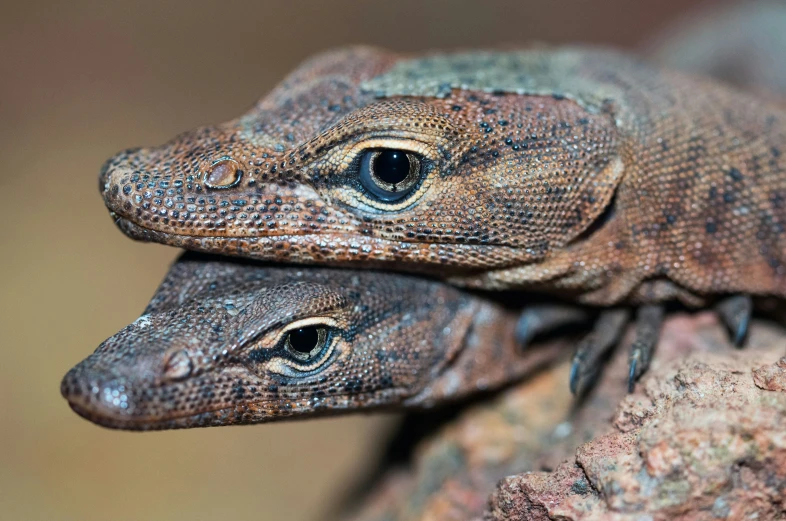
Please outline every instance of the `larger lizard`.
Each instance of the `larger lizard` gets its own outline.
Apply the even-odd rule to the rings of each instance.
[[[705,306],[721,295],[738,295],[720,306],[739,342],[744,336],[751,301],[743,295],[786,295],[786,158],[786,113],[782,108],[715,82],[658,69],[614,52],[568,48],[404,56],[364,47],[324,54],[307,62],[246,114],[231,122],[186,133],[163,146],[125,151],[106,162],[99,181],[106,203],[123,231],[135,238],[205,251],[291,262],[372,266],[437,273],[458,284],[489,289],[529,287],[563,294],[581,303],[608,306],[623,303],[639,304],[638,337],[631,356],[631,379],[640,372],[653,348],[662,316],[661,301],[679,300],[692,306]],[[595,334],[579,348],[572,382],[575,387],[587,363],[615,339],[627,319],[624,311],[612,310],[602,315]]]
[[[381,407],[423,408],[514,382],[564,351],[566,341],[555,341],[523,350],[515,339],[516,313],[490,301],[436,281],[404,275],[318,268],[269,267],[224,259],[201,259],[188,254],[174,265],[140,318],[101,344],[96,351],[66,374],[60,389],[75,411],[95,423],[114,428],[144,430],[258,423],[286,418],[355,411]]]

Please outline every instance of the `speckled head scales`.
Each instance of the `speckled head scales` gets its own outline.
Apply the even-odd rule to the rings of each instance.
[[[63,380],[62,392],[76,412],[103,426],[127,429],[160,429],[263,422],[295,416],[333,413],[400,404],[420,407],[459,397],[477,389],[497,386],[522,374],[557,352],[555,348],[520,352],[513,339],[513,317],[498,306],[433,281],[393,274],[322,269],[275,268],[211,259],[195,259],[188,256],[174,265],[141,318],[101,344],[92,355],[72,369]],[[325,329],[325,344],[308,359],[299,359],[286,348],[286,333],[305,327],[320,327]]]

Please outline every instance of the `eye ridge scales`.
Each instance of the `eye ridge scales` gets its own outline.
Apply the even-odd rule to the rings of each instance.
[[[421,272],[440,277],[456,285],[489,290],[534,289],[605,310],[600,324],[614,329],[614,334],[597,333],[579,346],[572,385],[577,392],[590,377],[600,352],[616,342],[631,316],[614,308],[634,306],[637,336],[631,351],[631,383],[646,368],[658,337],[664,303],[676,301],[693,308],[715,307],[735,338],[743,342],[753,297],[786,295],[786,113],[782,107],[715,81],[665,70],[611,50],[588,47],[566,47],[497,51],[440,52],[406,56],[364,46],[325,53],[304,63],[246,114],[222,124],[190,131],[161,146],[124,151],[109,160],[101,172],[102,195],[116,223],[129,237],[195,250],[281,262]],[[362,163],[369,153],[394,150],[420,159],[419,178],[411,185],[382,190]],[[243,176],[229,188],[210,187],[203,173],[223,157],[236,162]]]

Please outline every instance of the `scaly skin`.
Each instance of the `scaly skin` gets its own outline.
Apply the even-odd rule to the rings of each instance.
[[[786,114],[782,108],[711,81],[664,71],[608,51],[569,49],[403,56],[365,47],[319,55],[302,66],[248,113],[229,123],[188,132],[162,146],[122,152],[106,163],[100,182],[105,201],[121,228],[132,237],[196,250],[290,262],[431,272],[462,285],[491,289],[531,287],[568,295],[578,302],[605,306],[621,303],[649,304],[676,299],[698,307],[723,294],[786,295]],[[401,201],[384,202],[359,180],[368,150],[394,149],[420,159],[415,185]]]
[[[108,340],[64,377],[60,391],[77,413],[94,422],[110,428],[141,430],[248,424],[302,416],[350,412],[381,407],[428,407],[513,382],[561,353],[566,342],[554,342],[523,351],[515,340],[516,314],[499,305],[435,281],[403,275],[320,268],[302,269],[264,266],[218,258],[202,258],[186,255],[174,265],[141,317]],[[323,329],[325,336],[308,357],[299,357],[286,347],[288,333],[304,328]]]

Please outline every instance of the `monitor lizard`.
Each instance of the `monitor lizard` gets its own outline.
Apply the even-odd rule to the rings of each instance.
[[[363,46],[322,54],[306,62],[248,112],[230,122],[189,131],[161,146],[121,151],[103,166],[99,183],[105,202],[120,228],[133,238],[208,252],[288,262],[427,272],[462,286],[488,289],[529,288],[559,294],[574,303],[603,306],[596,328],[577,349],[570,387],[579,389],[603,351],[616,342],[629,318],[629,306],[638,307],[630,368],[631,385],[646,366],[657,339],[665,302],[678,301],[695,308],[716,305],[737,343],[743,342],[754,295],[786,296],[786,157],[786,113],[782,106],[711,80],[664,70],[616,52],[588,47],[402,55]]]
[[[565,337],[522,349],[516,338],[517,313],[512,309],[438,281],[410,275],[324,268],[274,267],[218,257],[202,258],[189,253],[174,264],[140,318],[101,344],[96,351],[66,374],[61,385],[62,394],[77,413],[102,426],[134,431],[257,423],[281,419],[351,412],[383,407],[426,408],[514,382],[565,352],[568,341]]]

